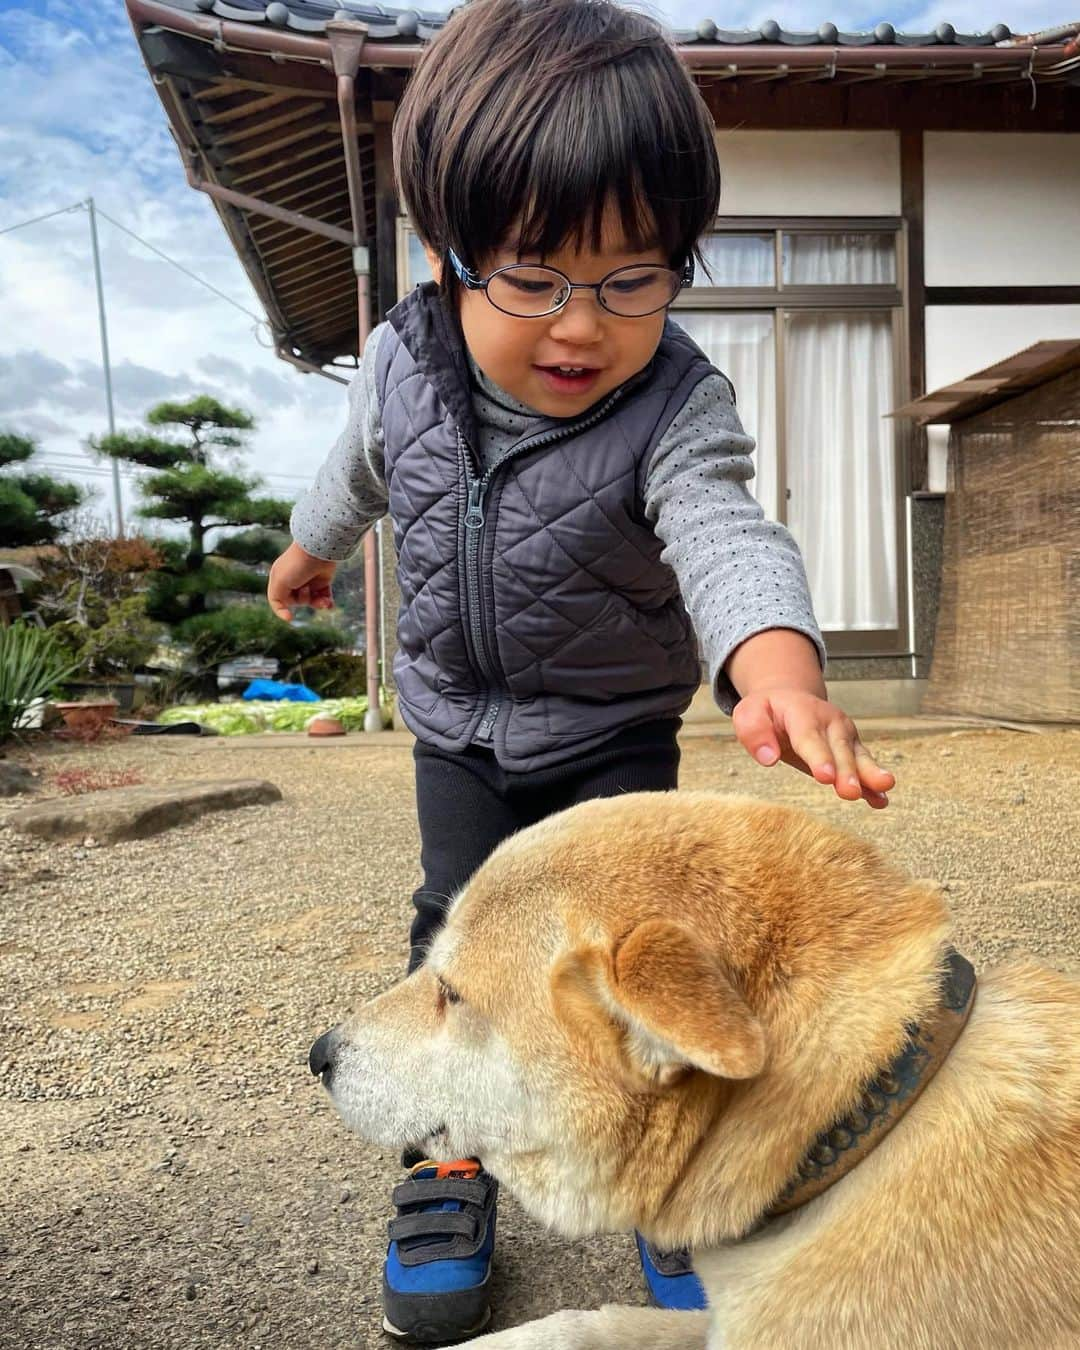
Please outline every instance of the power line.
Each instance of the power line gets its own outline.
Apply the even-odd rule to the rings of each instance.
[[[37,451],[34,461],[41,462],[49,461],[58,465],[65,464],[70,467],[77,468],[97,469],[108,471],[107,462],[90,459],[80,459],[75,451],[67,452],[60,450]],[[309,483],[313,481],[312,475],[298,475],[253,469],[251,471],[256,477],[274,480]],[[139,470],[156,471],[150,466],[136,464],[120,470],[125,473],[138,472]]]
[[[110,476],[111,468],[104,464],[87,459],[83,460],[76,457],[74,453],[67,453],[60,451],[47,451],[36,454],[31,464],[50,470],[82,473],[100,476]],[[309,484],[314,480],[309,476],[253,471],[258,478],[275,482]],[[128,467],[121,467],[120,472],[129,481],[138,481],[139,471],[158,472],[148,466],[135,465]]]
[[[116,227],[159,256],[190,278],[227,302],[253,320],[257,326],[269,327],[264,316],[260,316],[245,308],[226,294],[188,269],[171,257],[113,218],[98,207],[97,213]]]
[[[248,309],[129,228],[95,205],[96,213],[120,230],[160,257],[185,275],[234,307],[259,326],[269,326],[265,318]],[[81,210],[88,210],[88,201],[81,201],[0,229],[1,235],[36,224],[63,214],[68,214]]]
[[[68,214],[86,207],[84,202],[79,202],[23,221],[7,227],[0,229],[0,236],[54,217],[61,214]]]
[[[59,471],[111,475],[111,467],[93,465],[85,463],[50,459],[44,459],[39,462],[40,467],[52,471]],[[130,477],[129,470],[120,470],[125,476]]]

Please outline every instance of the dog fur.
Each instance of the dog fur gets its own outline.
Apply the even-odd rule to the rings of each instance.
[[[326,1082],[346,1124],[371,1141],[393,1147],[416,1145],[437,1160],[474,1155],[542,1221],[567,1236],[636,1228],[662,1248],[690,1246],[711,1307],[702,1315],[623,1307],[564,1313],[473,1341],[484,1350],[1064,1350],[1080,1342],[1080,983],[1026,961],[981,973],[970,1022],[923,1095],[876,1149],[834,1187],[792,1214],[760,1224],[816,1136],[857,1104],[863,1087],[905,1044],[907,1023],[922,1021],[935,1004],[950,924],[938,889],[904,875],[871,846],[794,809],[743,799],[682,792],[631,795],[584,804],[523,831],[500,846],[457,899],[422,968],[335,1029]]]

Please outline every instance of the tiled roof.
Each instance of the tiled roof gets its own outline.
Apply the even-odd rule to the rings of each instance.
[[[369,41],[431,40],[446,23],[448,15],[415,9],[396,9],[374,4],[351,3],[347,0],[268,0],[167,0],[170,8],[211,15],[222,20],[263,25],[300,34],[320,35],[329,19],[352,20],[367,24]],[[679,46],[702,44],[739,47],[766,45],[789,47],[863,47],[884,46],[921,48],[938,46],[989,47],[1013,39],[1008,25],[998,23],[984,33],[970,34],[958,33],[952,24],[943,21],[930,33],[899,33],[891,23],[881,22],[871,32],[847,33],[826,22],[813,32],[794,32],[783,29],[776,21],[767,21],[757,29],[735,30],[720,28],[712,19],[703,20],[692,30],[675,31]]]

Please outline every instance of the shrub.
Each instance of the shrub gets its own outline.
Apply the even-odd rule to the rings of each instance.
[[[302,626],[285,624],[278,620],[265,604],[252,605],[236,604],[187,619],[173,631],[178,639],[190,644],[196,662],[204,668],[239,656],[261,654],[277,658],[286,669],[325,650],[346,646],[349,640],[346,634],[329,623],[317,622]]]
[[[366,661],[364,656],[342,651],[329,651],[301,661],[295,671],[297,679],[325,699],[344,698],[366,695]]]
[[[131,672],[147,663],[157,649],[166,631],[163,626],[147,617],[143,595],[131,595],[107,605],[97,626],[89,627],[70,619],[57,623],[51,630],[65,654],[85,678],[104,679]]]
[[[48,695],[74,673],[75,667],[69,664],[50,633],[25,623],[16,622],[6,627],[0,627],[0,743],[13,735],[27,709],[38,699]]]

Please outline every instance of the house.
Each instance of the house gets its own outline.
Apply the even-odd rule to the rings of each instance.
[[[722,214],[704,245],[711,275],[679,297],[675,315],[734,382],[744,423],[758,441],[756,492],[770,514],[787,522],[801,544],[830,654],[830,679],[889,681],[893,707],[913,707],[929,665],[939,588],[946,433],[887,415],[902,404],[1040,340],[1080,337],[1080,23],[1021,37],[999,24],[983,34],[961,34],[944,22],[931,33],[905,34],[882,22],[871,33],[787,32],[771,22],[754,31],[728,32],[708,19],[676,39],[715,120],[723,183]],[[303,369],[346,379],[368,328],[427,271],[393,188],[390,130],[395,108],[422,48],[445,22],[445,16],[335,0],[127,0],[128,10],[192,186],[209,194],[268,314],[280,357]],[[387,668],[396,607],[389,539],[369,546],[368,577],[383,602],[367,606]]]

